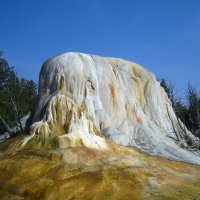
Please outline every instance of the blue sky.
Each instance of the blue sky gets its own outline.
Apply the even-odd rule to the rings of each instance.
[[[95,0],[0,0],[0,49],[4,51],[4,56],[15,68],[19,76],[38,81],[38,76],[41,65],[47,58],[52,57],[61,53],[72,51],[95,54],[103,56],[107,56],[118,57],[130,60],[140,64],[154,73],[159,78],[163,77],[173,82],[180,94],[183,93],[189,81],[200,90],[200,1],[198,0]]]

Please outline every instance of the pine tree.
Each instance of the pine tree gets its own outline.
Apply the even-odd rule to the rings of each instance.
[[[8,62],[2,57],[2,53],[1,52],[0,59],[0,100],[1,98],[0,105],[0,133],[7,131],[11,135],[13,134],[11,128],[9,128],[17,125],[20,127],[20,131],[22,132],[24,131],[21,123],[20,119],[28,113],[32,108],[37,95],[36,89],[37,90],[36,84],[31,80],[27,80],[23,78],[20,79],[15,72],[14,73],[13,67],[9,66]]]

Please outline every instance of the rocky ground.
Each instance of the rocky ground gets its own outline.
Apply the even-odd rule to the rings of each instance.
[[[200,199],[200,166],[197,166],[181,162],[170,161],[163,158],[149,156],[131,148],[124,147],[108,142],[109,150],[96,150],[83,147],[76,147],[63,149],[57,148],[55,143],[44,143],[43,147],[38,148],[28,145],[23,149],[18,150],[22,135],[17,138],[11,139],[5,142],[0,145],[0,195],[1,199],[40,199],[44,200],[93,199],[97,200],[108,199],[134,199],[157,200],[168,199],[173,200],[188,199],[196,200]]]

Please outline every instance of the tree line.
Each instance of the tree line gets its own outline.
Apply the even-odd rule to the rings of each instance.
[[[35,101],[37,96],[37,86],[34,82],[33,80],[28,80],[23,78],[19,78],[14,70],[14,67],[10,66],[6,59],[3,56],[3,52],[0,52],[0,134],[5,133],[3,132],[8,132],[10,136],[17,134],[17,132],[23,132],[25,131],[21,121],[21,118],[28,114],[33,107]],[[13,127],[15,127],[18,126],[18,129],[13,130]]]
[[[160,84],[165,90],[171,102],[174,111],[177,117],[177,119],[180,119],[191,133],[200,139],[200,95],[197,89],[189,83],[187,88],[183,99],[175,94],[175,89],[172,83],[168,82],[164,79],[160,80]]]

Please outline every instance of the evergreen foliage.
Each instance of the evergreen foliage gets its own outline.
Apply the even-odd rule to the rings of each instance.
[[[0,54],[0,117],[5,121],[8,126],[12,128],[13,127],[17,125],[15,124],[20,124],[20,118],[21,118],[27,114],[33,107],[33,105],[37,95],[37,87],[35,83],[31,80],[27,80],[23,78],[19,78],[15,72],[13,67],[10,66],[6,59],[2,57],[2,51]],[[0,133],[4,133],[6,131],[5,126],[3,126],[1,122],[0,125]]]
[[[186,126],[194,135],[200,138],[200,96],[197,90],[190,84],[188,84],[188,87],[185,95],[186,103],[181,102],[181,98],[178,98],[175,94],[174,90],[174,86],[170,83],[169,83],[164,79],[163,78],[160,82],[160,84],[165,90],[172,104],[172,106],[177,116]]]

